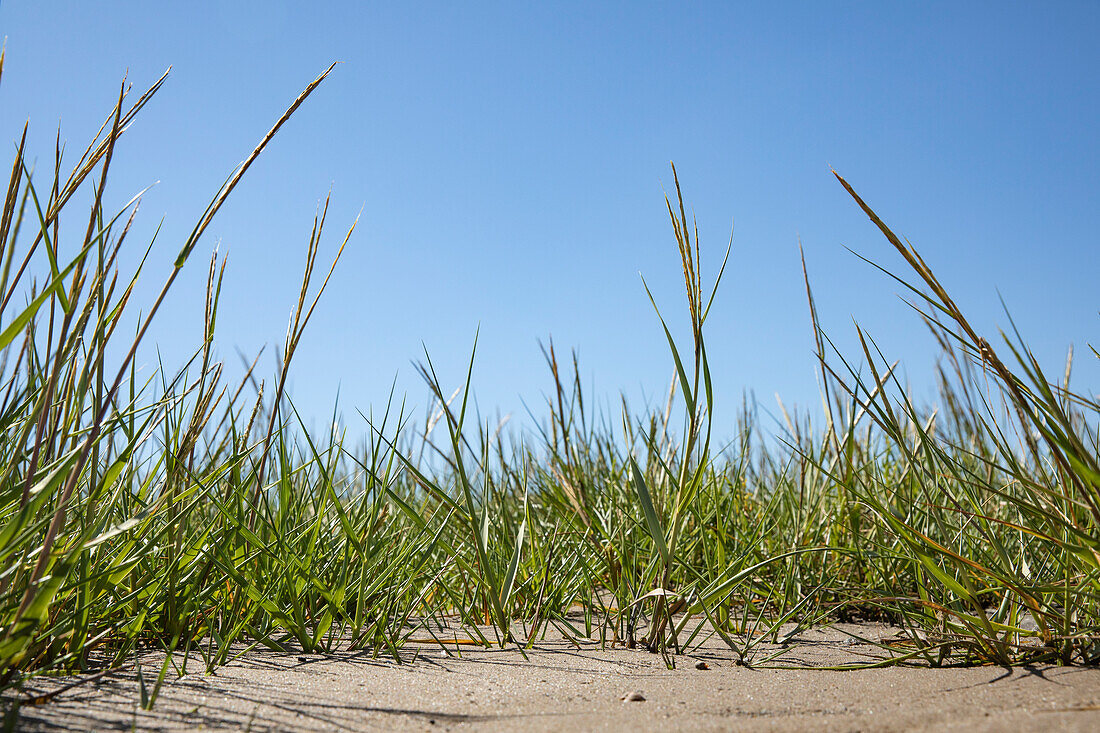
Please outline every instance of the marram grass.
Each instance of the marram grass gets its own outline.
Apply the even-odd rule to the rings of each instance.
[[[515,434],[481,422],[470,411],[471,373],[454,393],[426,357],[422,371],[435,405],[422,421],[395,404],[363,416],[369,440],[347,446],[340,432],[310,433],[284,390],[294,351],[327,282],[314,277],[326,224],[322,210],[307,243],[301,291],[271,387],[251,370],[241,383],[227,383],[212,356],[223,265],[210,258],[203,339],[185,368],[139,379],[133,362],[161,301],[182,267],[191,266],[204,231],[270,138],[330,71],[323,72],[300,96],[210,200],[152,303],[131,302],[138,275],[118,269],[121,247],[163,246],[128,239],[138,198],[115,211],[102,199],[113,152],[163,78],[136,99],[124,87],[105,125],[74,164],[55,150],[52,171],[31,175],[22,131],[4,193],[0,233],[0,687],[10,691],[35,674],[102,670],[127,665],[140,647],[182,651],[209,670],[225,662],[240,644],[322,651],[348,645],[401,661],[413,658],[412,643],[437,637],[445,624],[476,643],[529,647],[550,627],[567,635],[662,652],[670,664],[706,634],[718,634],[745,663],[766,664],[756,644],[797,628],[855,615],[885,617],[905,629],[910,643],[893,661],[925,664],[1057,662],[1095,664],[1100,657],[1100,404],[1069,386],[1069,373],[1047,376],[1017,336],[993,344],[975,331],[918,252],[900,240],[842,178],[838,180],[907,263],[910,301],[943,346],[938,408],[914,404],[872,339],[860,331],[861,353],[838,354],[819,325],[807,276],[808,324],[815,332],[826,410],[824,426],[792,414],[782,440],[764,440],[753,412],[745,409],[731,444],[716,444],[705,322],[725,264],[708,280],[694,222],[687,218],[679,184],[667,207],[684,277],[691,339],[679,343],[665,327],[673,381],[666,406],[650,411],[593,412],[582,394],[576,358],[565,364],[551,343],[546,350],[551,392],[540,432]],[[168,662],[143,702],[152,705]],[[137,331],[117,328],[137,312]],[[354,225],[339,240],[329,275]]]

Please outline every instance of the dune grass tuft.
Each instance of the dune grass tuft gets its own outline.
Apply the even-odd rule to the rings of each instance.
[[[476,357],[455,392],[426,355],[421,371],[434,402],[422,423],[397,403],[363,415],[366,444],[347,446],[341,432],[310,433],[285,390],[294,352],[329,278],[315,285],[328,207],[319,212],[308,240],[302,284],[272,389],[251,370],[240,383],[227,383],[212,354],[224,262],[210,257],[205,301],[205,337],[183,368],[140,379],[133,362],[163,299],[236,185],[281,126],[329,74],[332,66],[307,87],[209,201],[151,304],[132,303],[139,275],[118,269],[141,195],[114,211],[103,201],[113,153],[165,76],[136,98],[124,85],[104,125],[74,164],[64,167],[60,144],[45,175],[28,167],[24,126],[7,180],[0,221],[0,688],[10,691],[38,673],[100,671],[130,664],[141,648],[181,651],[211,671],[245,645],[324,651],[348,646],[407,662],[421,643],[531,646],[551,627],[573,639],[645,648],[664,655],[669,665],[708,635],[718,635],[745,664],[767,664],[758,643],[838,618],[876,616],[902,626],[907,640],[894,660],[934,665],[1051,661],[1094,665],[1100,658],[1100,403],[1070,387],[1070,359],[1064,374],[1049,377],[1015,333],[995,346],[975,330],[918,252],[895,235],[842,177],[836,178],[905,261],[910,276],[894,276],[942,347],[938,406],[916,405],[871,337],[859,330],[860,354],[840,354],[819,322],[807,272],[808,324],[815,332],[826,416],[822,426],[796,413],[781,440],[764,440],[753,411],[744,409],[731,444],[716,446],[705,324],[730,252],[708,280],[695,224],[688,219],[679,180],[667,206],[684,280],[691,340],[676,342],[661,307],[654,306],[675,375],[664,408],[593,413],[583,394],[576,356],[564,363],[550,341],[545,350],[551,388],[542,429],[519,435],[481,421],[468,410]],[[155,675],[142,673],[144,706],[153,704],[172,660]],[[334,250],[329,275],[355,229],[352,223]],[[117,328],[140,310],[132,336]],[[71,208],[87,199],[87,218]]]

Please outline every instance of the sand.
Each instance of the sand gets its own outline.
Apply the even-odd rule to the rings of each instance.
[[[854,671],[761,668],[737,665],[735,654],[715,639],[676,659],[676,669],[667,669],[660,656],[645,651],[572,644],[560,639],[540,643],[524,658],[517,650],[461,647],[461,657],[429,645],[411,646],[406,664],[364,653],[304,654],[300,652],[251,651],[208,676],[193,658],[188,675],[170,673],[152,712],[139,709],[139,688],[135,669],[122,670],[60,693],[45,705],[23,706],[18,730],[225,730],[280,731],[429,730],[433,731],[666,730],[864,731],[877,730],[1075,730],[1100,731],[1100,669],[1056,666],[943,668],[895,667]],[[891,638],[897,630],[868,624],[806,631],[783,650],[783,663],[818,666],[865,661],[882,654],[877,647],[852,641],[851,633],[874,641]],[[159,669],[155,654],[140,660],[150,686]],[[35,680],[34,692],[54,690],[71,680]],[[779,648],[761,645],[757,661]]]

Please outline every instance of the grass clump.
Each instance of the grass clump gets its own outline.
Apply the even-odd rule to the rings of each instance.
[[[545,351],[552,387],[540,431],[515,435],[469,411],[474,361],[453,394],[427,358],[421,370],[434,401],[422,424],[392,401],[381,415],[366,413],[367,443],[350,447],[339,430],[310,434],[285,391],[292,357],[329,278],[313,286],[328,206],[318,213],[308,240],[301,288],[272,390],[249,369],[241,383],[227,385],[212,353],[224,263],[211,256],[204,307],[204,338],[185,367],[140,380],[133,362],[160,304],[233,188],[281,126],[332,69],[312,82],[210,200],[132,336],[122,333],[140,271],[120,274],[118,263],[140,196],[111,214],[103,200],[112,154],[141,107],[160,90],[164,77],[134,101],[124,87],[103,129],[64,176],[59,145],[45,184],[26,165],[26,128],[16,148],[0,219],[0,685],[15,688],[37,673],[104,670],[129,665],[140,649],[180,650],[210,671],[246,646],[326,651],[342,644],[407,661],[421,641],[532,646],[551,626],[571,639],[647,648],[668,660],[714,633],[745,663],[766,664],[757,644],[833,619],[874,613],[904,627],[908,640],[892,661],[930,664],[1057,662],[1095,664],[1100,657],[1100,470],[1097,401],[1069,387],[1069,372],[1050,380],[1016,333],[996,349],[976,332],[919,254],[890,230],[843,179],[837,177],[903,259],[915,279],[897,278],[942,346],[939,408],[915,404],[870,336],[859,331],[861,354],[839,354],[819,323],[807,275],[807,296],[822,377],[826,422],[815,430],[806,415],[790,415],[784,440],[765,440],[753,410],[743,409],[731,444],[716,448],[705,326],[727,260],[705,288],[700,245],[676,177],[676,201],[666,200],[685,284],[691,340],[679,344],[654,301],[675,374],[664,409],[587,411],[576,356],[563,365],[551,341]],[[84,198],[91,202],[82,239],[60,236]],[[151,705],[173,659],[170,654],[145,701]],[[329,275],[355,227],[344,234]]]

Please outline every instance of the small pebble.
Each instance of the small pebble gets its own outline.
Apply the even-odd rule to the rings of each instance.
[[[710,669],[708,664],[702,660],[695,662],[695,668],[698,670],[706,670]]]
[[[622,701],[637,702],[645,701],[646,699],[643,693],[640,691],[635,690],[625,695],[621,699]]]

